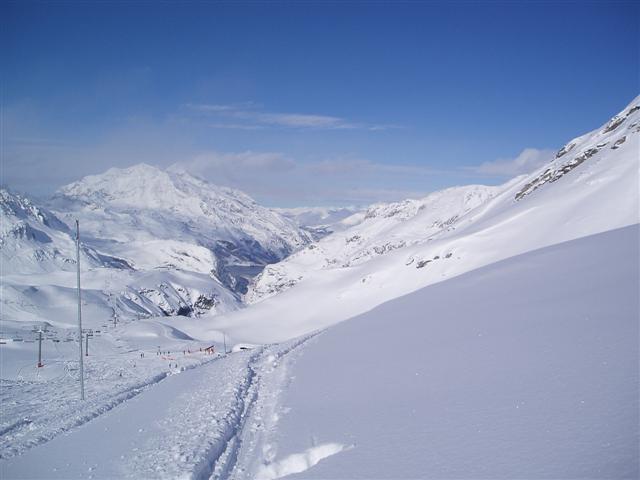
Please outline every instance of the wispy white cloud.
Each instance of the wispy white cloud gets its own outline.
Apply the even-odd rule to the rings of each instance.
[[[375,174],[417,176],[438,174],[436,173],[443,173],[431,168],[417,165],[396,164],[388,163],[378,163],[363,159],[347,157],[340,157],[336,158],[330,158],[308,164],[308,169],[317,174],[342,176],[352,174],[362,174],[364,173]]]
[[[202,152],[176,164],[172,168],[185,170],[216,184],[237,188],[250,194],[259,201],[274,205],[301,205],[354,204],[363,205],[383,201],[393,201],[424,196],[429,190],[431,179],[426,177],[436,172],[429,168],[413,165],[404,165],[380,163],[352,156],[333,157],[311,161],[298,159],[279,152],[262,152],[249,150],[241,152],[226,152],[212,151]]]
[[[188,109],[205,113],[230,112],[238,111],[255,108],[256,104],[249,102],[241,102],[243,103],[225,104],[198,104],[188,103],[183,106]]]
[[[223,176],[241,177],[248,174],[261,175],[265,173],[278,173],[288,171],[296,167],[296,161],[280,153],[270,152],[256,152],[248,150],[243,152],[211,152],[201,153],[186,161],[178,164],[183,168],[192,173],[208,177]]]
[[[500,159],[493,161],[485,162],[478,166],[466,167],[466,169],[482,175],[503,176],[515,176],[521,174],[530,172],[552,160],[555,152],[554,150],[546,149],[527,148],[514,158],[508,159]]]
[[[247,130],[261,130],[267,128],[262,125],[251,124],[233,123],[217,122],[213,122],[206,125],[212,128],[221,129]]]
[[[298,114],[276,113],[249,113],[246,117],[261,123],[279,126],[297,128],[322,128],[326,129],[349,128],[356,128],[356,125],[349,123],[338,117],[322,115]]]
[[[357,129],[375,131],[402,128],[398,125],[388,124],[370,124],[351,121],[341,117],[321,114],[293,113],[270,112],[262,110],[258,104],[246,102],[234,104],[196,104],[190,103],[183,105],[187,110],[212,117],[218,120],[207,124],[213,128],[241,129],[278,128],[336,130]]]

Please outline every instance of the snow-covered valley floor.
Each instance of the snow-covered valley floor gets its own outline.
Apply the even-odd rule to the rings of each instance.
[[[135,343],[120,344],[104,339],[88,362],[86,402],[77,401],[77,381],[62,363],[48,378],[21,378],[3,373],[0,466],[2,478],[197,478],[272,479],[291,474],[293,478],[638,478],[638,353],[639,229],[636,225],[536,250],[487,266],[386,303],[369,312],[314,335],[218,357],[199,352],[203,344],[148,320]],[[20,365],[23,349],[1,344],[3,370]],[[172,354],[156,355],[157,343]]]

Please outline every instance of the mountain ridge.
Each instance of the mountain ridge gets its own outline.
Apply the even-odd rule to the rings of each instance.
[[[568,142],[551,162],[527,175],[519,176],[494,189],[493,194],[457,216],[450,208],[417,211],[415,203],[406,203],[392,216],[384,217],[389,207],[350,228],[311,244],[283,261],[269,266],[253,281],[245,298],[253,307],[212,319],[211,330],[225,330],[248,342],[278,341],[323,328],[369,310],[386,301],[474,269],[536,249],[640,222],[639,174],[640,130],[640,96],[636,98],[617,115],[599,127]],[[437,218],[422,218],[424,212]],[[394,222],[394,216],[405,220]]]

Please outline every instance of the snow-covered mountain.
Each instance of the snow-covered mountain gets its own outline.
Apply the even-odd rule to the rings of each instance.
[[[0,262],[3,273],[18,273],[25,274],[61,270],[74,270],[76,263],[75,233],[52,212],[38,205],[26,196],[2,188],[0,192]],[[130,268],[127,262],[121,259],[102,254],[83,243],[81,247],[81,263],[94,267]]]
[[[47,322],[52,325],[64,326],[73,322],[75,298],[75,218],[80,219],[81,241],[81,264],[84,294],[90,323],[101,324],[117,316],[120,320],[154,316],[217,314],[241,307],[240,296],[250,278],[261,270],[265,264],[279,260],[311,240],[309,234],[290,220],[258,204],[242,192],[212,185],[183,172],[162,170],[148,165],[139,165],[126,169],[112,169],[101,175],[91,176],[62,188],[45,208],[25,196],[0,190],[2,283],[3,319],[9,321]]]
[[[75,279],[76,261],[75,230],[63,222],[52,212],[23,195],[1,189],[0,194],[0,268],[2,275],[1,291],[3,330],[12,322],[45,322],[62,327],[72,323],[76,299]],[[120,257],[107,254],[88,244],[81,231],[80,259],[86,308],[92,324],[107,321],[115,316],[129,319],[152,316],[187,315],[228,311],[239,307],[237,295],[221,284],[219,280],[208,271],[198,271],[198,257],[191,255],[192,263],[185,263],[184,268],[141,268]],[[202,249],[201,258],[212,262],[212,253],[201,247],[193,247],[192,250]],[[150,247],[158,246],[158,242],[150,242]]]
[[[267,208],[261,206],[248,196],[237,190],[216,186],[182,171],[161,169],[144,164],[123,169],[113,168],[100,175],[89,176],[60,189],[49,204],[63,219],[80,218],[86,236],[91,243],[128,259],[135,268],[150,268],[165,267],[186,268],[203,273],[213,272],[226,287],[239,294],[245,291],[248,280],[266,265],[282,259],[311,240],[310,236],[293,222]]]
[[[225,329],[248,341],[274,341],[302,334],[354,316],[388,300],[414,291],[423,287],[512,256],[561,242],[633,224],[639,223],[640,96],[603,126],[568,142],[550,163],[529,175],[520,176],[499,187],[470,187],[454,188],[433,194],[421,200],[371,207],[362,222],[310,245],[280,263],[268,266],[252,285],[246,298],[254,307],[213,320],[212,329]]]
[[[42,318],[46,305],[61,313],[46,313],[52,319],[68,317],[73,307],[73,278],[25,278],[37,271],[73,270],[74,246],[70,225],[80,217],[83,245],[83,266],[88,270],[86,288],[93,288],[100,317],[167,315],[208,312],[225,315],[210,320],[209,331],[224,329],[242,339],[260,342],[286,339],[353,316],[391,299],[502,259],[542,247],[638,222],[638,161],[640,130],[640,97],[602,127],[568,142],[547,166],[497,187],[477,186],[455,187],[431,194],[422,199],[376,205],[354,212],[304,209],[286,212],[261,207],[240,191],[212,185],[184,172],[141,165],[84,178],[61,189],[45,209],[23,197],[2,193],[3,300],[6,318]],[[314,243],[303,223],[311,224],[313,218],[327,222],[333,233]],[[253,306],[236,312],[244,301]]]
[[[248,303],[254,303],[264,298],[277,294],[301,281],[306,275],[319,270],[337,268],[345,268],[364,263],[378,256],[413,245],[429,241],[435,235],[444,230],[454,229],[457,219],[494,196],[503,188],[474,185],[462,187],[456,187],[433,193],[420,200],[408,200],[387,204],[376,204],[361,212],[348,217],[342,220],[340,230],[294,254],[282,262],[268,266],[256,279],[245,298]]]

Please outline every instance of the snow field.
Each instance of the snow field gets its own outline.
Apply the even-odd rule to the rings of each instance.
[[[468,273],[383,304],[369,312],[328,329],[313,342],[309,342],[289,374],[294,378],[280,400],[287,413],[280,418],[276,434],[269,441],[278,448],[271,468],[265,465],[265,479],[280,474],[279,466],[318,446],[330,444],[353,446],[327,458],[292,478],[318,479],[413,478],[541,479],[570,478],[626,479],[639,477],[639,363],[638,350],[640,227],[636,225],[530,252]]]
[[[304,338],[280,345],[267,346],[231,354],[177,373],[145,389],[140,394],[125,401],[67,435],[60,435],[43,445],[30,449],[22,455],[0,462],[0,468],[5,478],[30,478],[34,476],[48,478],[246,478],[248,456],[240,453],[247,446],[256,448],[263,433],[265,424],[273,425],[276,416],[264,417],[267,412],[273,413],[286,374],[279,364],[308,339]]]
[[[142,392],[148,387],[177,372],[211,361],[216,357],[200,352],[199,348],[208,344],[197,342],[173,328],[157,323],[141,321],[128,326],[119,326],[115,330],[90,339],[88,356],[84,357],[86,402],[79,401],[78,338],[73,336],[73,341],[55,343],[50,340],[43,342],[43,368],[37,368],[37,343],[11,342],[0,346],[1,374],[0,403],[2,407],[0,418],[0,458],[10,458],[87,422]],[[192,353],[183,354],[189,348]],[[158,355],[160,349],[164,354]]]

